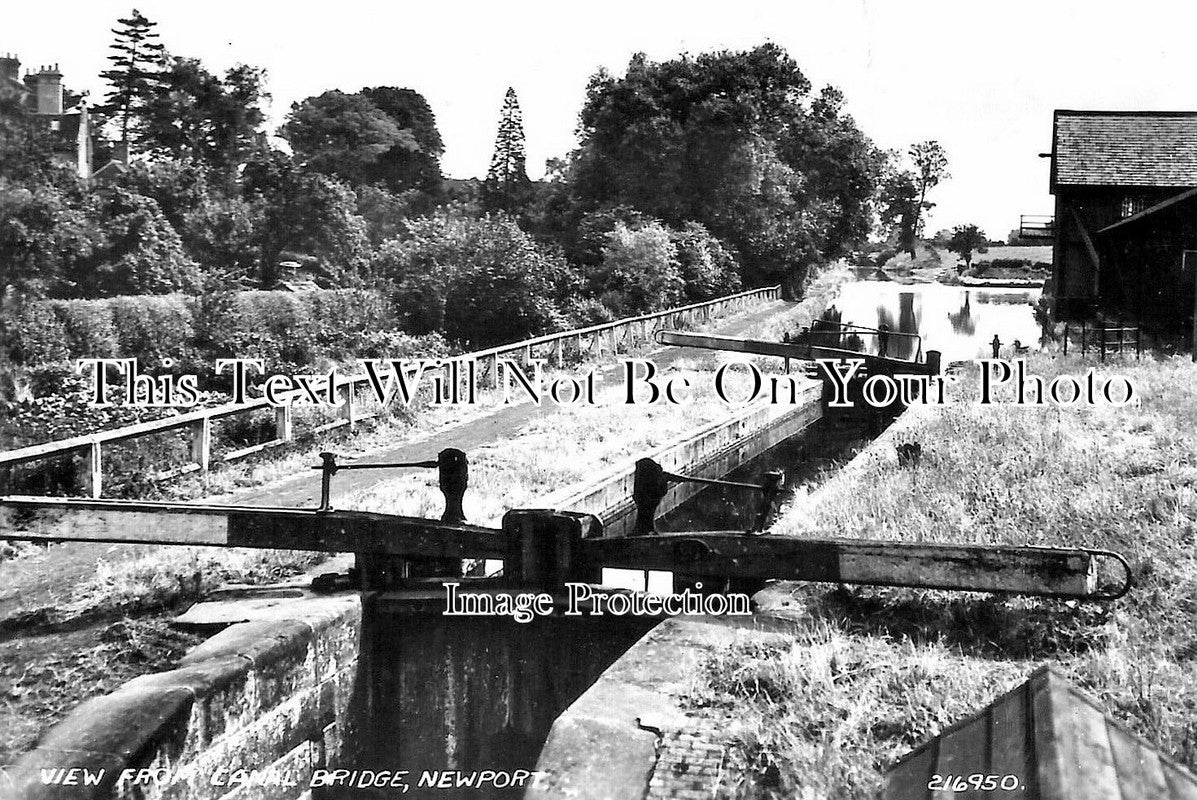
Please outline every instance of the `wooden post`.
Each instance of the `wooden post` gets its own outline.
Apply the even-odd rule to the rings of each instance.
[[[564,364],[564,354],[563,337],[558,337],[554,342],[554,363],[557,368],[563,368]]]
[[[618,355],[617,335],[615,326],[608,329],[609,333],[609,339],[611,351],[611,355],[614,356]]]
[[[88,447],[87,455],[85,463],[86,472],[85,481],[85,489],[89,497],[93,499],[100,499],[102,492],[102,466],[101,445],[100,441],[92,441]]]
[[[1065,324],[1063,344],[1063,354],[1066,356],[1068,352],[1068,344],[1070,332],[1070,325],[1068,321],[1066,321]]]
[[[1100,361],[1104,364],[1106,355],[1106,328],[1104,323],[1099,330],[1100,332],[1099,338],[1100,350]]]
[[[212,421],[210,417],[204,417],[191,424],[190,456],[192,462],[198,464],[201,472],[207,472],[210,468],[212,429]]]
[[[293,420],[292,407],[289,403],[275,408],[275,439],[285,442],[289,442],[293,440]]]
[[[350,381],[345,385],[346,393],[345,399],[341,411],[341,416],[348,424],[348,426],[351,431],[356,428],[356,423],[354,397],[355,393],[353,381]]]

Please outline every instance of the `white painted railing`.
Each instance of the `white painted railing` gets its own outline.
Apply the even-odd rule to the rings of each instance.
[[[264,397],[243,403],[231,403],[195,410],[169,417],[0,453],[0,469],[81,452],[85,458],[85,489],[89,497],[101,498],[103,485],[103,445],[183,429],[189,430],[190,460],[182,466],[155,475],[160,480],[193,472],[205,472],[211,467],[213,421],[269,408],[274,412],[275,437],[270,441],[225,453],[220,460],[229,462],[297,440],[291,405],[272,407]],[[587,359],[627,352],[639,344],[651,343],[657,329],[676,329],[742,310],[753,303],[780,298],[780,286],[771,286],[699,303],[579,329],[555,333],[479,351],[442,358],[442,362],[476,362],[480,379],[494,378],[499,359],[517,357],[525,364],[534,358],[544,358],[559,368],[569,359]],[[369,377],[364,373],[337,380],[336,396],[343,397],[336,420],[313,427],[299,435],[310,436],[346,425],[352,430],[358,422],[378,416],[382,410],[369,411],[358,408],[354,398],[359,387],[368,383]]]

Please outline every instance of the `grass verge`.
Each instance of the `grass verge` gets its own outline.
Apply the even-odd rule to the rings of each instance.
[[[975,374],[969,369],[948,390],[949,404],[919,415],[901,438],[920,441],[924,454],[918,467],[900,468],[892,452],[867,452],[862,466],[797,495],[771,532],[793,536],[842,535],[898,540],[1086,546],[1119,550],[1132,562],[1136,586],[1131,596],[1109,605],[927,591],[794,585],[791,614],[799,627],[792,644],[765,646],[747,637],[711,654],[694,678],[693,705],[736,708],[735,737],[742,781],[724,786],[725,797],[875,797],[885,768],[910,749],[1022,681],[1041,663],[1052,662],[1117,718],[1165,753],[1194,769],[1197,761],[1197,366],[1182,358],[1100,365],[1074,357],[1031,356],[1027,371],[1048,378],[1062,374],[1124,375],[1135,382],[1142,403],[1124,407],[1017,407],[1002,396],[998,405],[978,406]]]

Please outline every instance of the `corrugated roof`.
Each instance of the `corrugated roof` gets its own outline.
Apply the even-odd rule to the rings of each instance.
[[[903,757],[886,775],[884,800],[926,800],[943,797],[1007,797],[1022,800],[1194,800],[1197,796],[1197,778],[1105,715],[1099,705],[1048,667],[1042,667],[1023,684],[980,711]],[[958,786],[956,795],[928,788],[936,775],[969,781],[971,776],[994,776],[996,785],[989,787]]]
[[[1054,185],[1097,185],[1163,187],[1197,187],[1197,112],[1111,112],[1058,110],[1055,114],[1053,181]]]

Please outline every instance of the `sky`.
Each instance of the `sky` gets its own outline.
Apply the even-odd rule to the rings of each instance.
[[[105,88],[97,75],[105,67],[112,26],[134,6],[158,25],[162,41],[173,55],[199,57],[214,72],[243,62],[267,69],[273,123],[283,122],[292,102],[333,88],[353,92],[365,86],[392,85],[416,89],[431,103],[444,143],[443,170],[449,177],[481,177],[488,168],[504,92],[514,86],[523,112],[530,176],[541,177],[545,159],[562,156],[576,146],[575,130],[588,78],[601,67],[621,75],[632,53],[643,51],[654,61],[716,49],[746,49],[769,40],[785,48],[816,87],[832,83],[846,94],[846,108],[878,146],[904,151],[913,142],[935,138],[947,149],[952,178],[932,191],[928,231],[976,222],[993,238],[1004,238],[1023,214],[1051,213],[1047,160],[1037,156],[1050,150],[1052,111],[1057,108],[1197,110],[1197,47],[1193,46],[1197,4],[1177,2],[973,0],[735,0],[606,0],[582,4],[536,0],[407,2],[212,0],[60,0],[9,4],[0,18],[0,51],[18,54],[26,69],[57,62],[69,88],[102,96]]]

